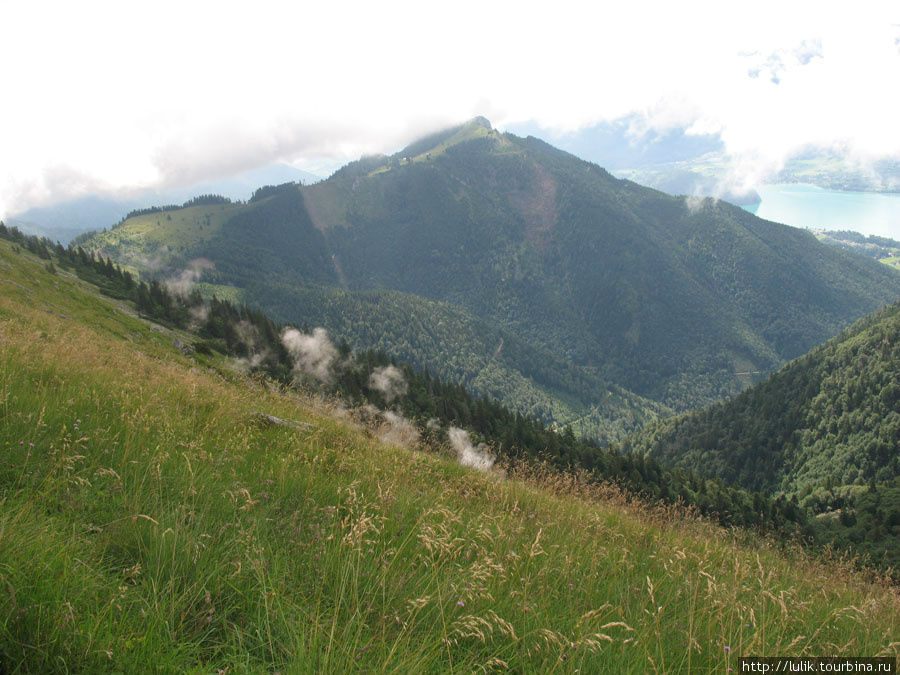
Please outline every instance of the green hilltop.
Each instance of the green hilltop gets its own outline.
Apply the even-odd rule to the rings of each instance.
[[[287,670],[297,672],[394,670],[412,672],[489,670],[583,672],[711,671],[735,668],[740,655],[898,655],[900,601],[895,588],[744,533],[728,532],[673,507],[651,507],[614,487],[527,463],[508,463],[506,475],[463,468],[440,446],[385,443],[340,405],[234,370],[238,362],[217,352],[217,342],[140,317],[131,302],[116,298],[126,288],[155,316],[178,315],[157,285],[148,291],[108,263],[30,243],[0,242],[0,559],[0,669],[5,672],[138,671]],[[262,330],[264,319],[243,314]]]

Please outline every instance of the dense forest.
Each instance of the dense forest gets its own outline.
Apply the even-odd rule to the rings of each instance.
[[[837,487],[891,482],[900,477],[900,304],[896,303],[869,316],[824,345],[794,361],[765,381],[727,402],[702,411],[657,423],[628,445],[631,450],[648,452],[666,461],[704,469],[705,473],[765,492],[780,492],[806,499],[817,486]]]

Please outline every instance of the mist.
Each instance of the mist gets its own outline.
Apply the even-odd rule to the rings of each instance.
[[[377,434],[381,440],[389,444],[398,445],[409,448],[415,447],[419,440],[420,434],[414,423],[399,414],[392,411],[385,411],[380,415],[384,421],[377,430]]]
[[[380,391],[383,395],[387,403],[391,403],[394,399],[407,393],[408,389],[408,385],[401,371],[394,364],[374,369],[370,375],[369,382],[370,388]]]
[[[281,341],[290,354],[294,362],[295,373],[308,375],[314,377],[322,383],[329,383],[332,378],[332,365],[338,355],[337,350],[327,336],[327,332],[324,328],[316,327],[311,335],[305,334],[296,329],[290,328],[284,329],[281,335]]]
[[[183,270],[173,277],[168,279],[164,282],[168,290],[179,295],[186,296],[190,294],[196,284],[200,279],[204,270],[214,269],[215,266],[213,262],[205,258],[197,258],[187,262],[187,268]]]
[[[448,436],[451,446],[455,451],[460,464],[482,471],[487,471],[492,468],[496,460],[494,456],[490,454],[486,445],[480,444],[476,447],[471,441],[468,431],[457,427],[451,426],[448,431]]]

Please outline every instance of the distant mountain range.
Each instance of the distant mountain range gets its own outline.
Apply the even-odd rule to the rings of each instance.
[[[765,221],[725,202],[678,198],[616,178],[603,169],[538,140],[500,133],[481,117],[424,139],[391,156],[368,157],[348,165],[326,180],[306,187],[290,184],[260,189],[247,204],[207,204],[139,216],[91,239],[87,245],[142,272],[182,279],[188,270],[205,291],[261,307],[280,320],[324,326],[359,347],[377,347],[464,384],[477,393],[497,396],[514,408],[600,438],[618,438],[656,416],[721,400],[837,333],[855,319],[900,296],[900,276],[883,265],[821,244],[808,232]]]

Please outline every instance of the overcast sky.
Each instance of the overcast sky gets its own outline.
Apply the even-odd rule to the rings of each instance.
[[[838,145],[863,161],[877,155],[900,155],[900,3],[896,1],[615,2],[388,2],[167,2],[55,2],[0,0],[0,87],[0,216],[69,196],[142,187],[184,185],[280,160],[313,170],[368,153],[394,151],[418,135],[481,114],[499,128],[531,120],[558,133],[637,112],[654,128],[685,125],[695,132],[720,132],[727,148],[749,166],[771,166],[805,143]]]

